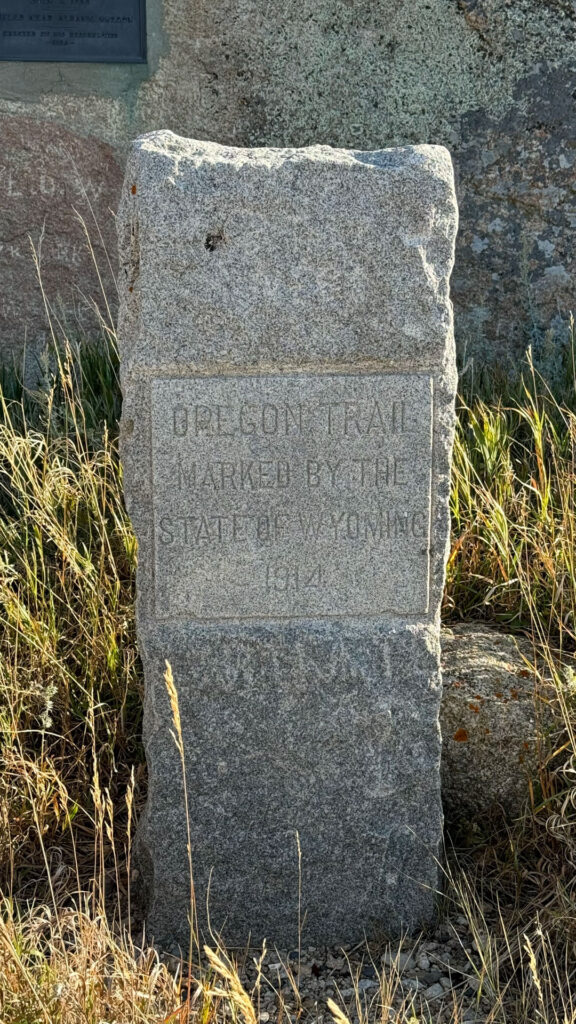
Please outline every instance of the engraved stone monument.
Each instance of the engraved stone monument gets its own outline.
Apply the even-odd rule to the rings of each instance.
[[[351,942],[374,930],[395,932],[416,927],[434,914],[441,837],[439,615],[449,531],[448,497],[456,379],[449,291],[457,215],[450,156],[442,147],[419,146],[359,153],[321,146],[304,149],[237,149],[156,132],[135,142],[129,161],[119,219],[121,266],[120,340],[124,399],[122,446],[127,502],[139,540],[138,629],[146,679],[145,736],[150,778],[149,799],[139,835],[140,861],[149,900],[148,930],[159,942],[187,942],[189,894],[184,794],[163,670],[168,659],[178,688],[186,762],[194,876],[200,927],[206,927],[208,891],[211,926],[233,943],[268,941],[293,947],[301,926],[305,942]]]

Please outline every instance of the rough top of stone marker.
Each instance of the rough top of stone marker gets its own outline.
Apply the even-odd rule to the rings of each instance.
[[[315,363],[417,370],[444,363],[453,322],[448,286],[453,260],[457,213],[451,157],[445,147],[424,145],[366,152],[319,146],[297,149],[243,149],[180,137],[166,130],[137,138],[129,157],[119,217],[122,304],[121,329],[124,365],[146,371],[166,364],[166,337],[170,335],[170,371],[219,372],[226,367],[303,367]]]
[[[178,135],[169,130],[158,130],[139,137],[131,144],[134,152],[167,154],[203,163],[233,162],[239,165],[246,164],[251,165],[258,164],[272,169],[294,160],[313,162],[335,162],[352,165],[356,163],[391,169],[404,165],[426,166],[428,171],[435,171],[439,177],[452,183],[453,175],[451,156],[446,146],[423,144],[367,151],[341,148],[318,144],[313,146],[280,148],[276,147],[235,147],[210,141],[196,140]]]

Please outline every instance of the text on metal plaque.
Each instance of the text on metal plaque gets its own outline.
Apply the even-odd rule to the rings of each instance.
[[[145,13],[145,0],[0,0],[0,61],[41,61],[142,63],[146,58]]]

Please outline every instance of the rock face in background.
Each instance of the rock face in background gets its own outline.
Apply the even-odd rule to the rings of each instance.
[[[550,715],[542,693],[536,690],[536,677],[532,668],[534,653],[529,641],[503,634],[485,625],[465,624],[442,630],[442,667],[444,688],[441,713],[442,746],[442,794],[447,821],[472,820],[479,815],[499,807],[510,817],[521,815],[530,795],[529,782],[536,778],[538,761],[538,734],[542,735]]]
[[[106,300],[115,311],[115,233],[112,212],[115,208],[122,175],[114,150],[98,138],[83,138],[55,123],[5,115],[0,117],[4,165],[0,170],[1,235],[0,240],[0,323],[11,348],[18,349],[26,345],[40,347],[49,337],[50,329],[33,260],[32,245],[36,250],[46,296],[53,305],[54,318],[64,325],[70,337],[82,336],[97,329],[98,318],[87,299],[92,298],[107,321]],[[90,234],[93,256],[86,239],[86,230]]]
[[[70,164],[64,150],[82,148],[81,174],[98,189],[105,176],[107,183],[93,203],[105,237],[109,234],[111,197],[119,194],[119,176],[107,146],[122,164],[129,141],[143,132],[166,127],[182,134],[239,146],[298,146],[318,143],[364,149],[412,143],[444,143],[455,157],[462,224],[453,287],[457,342],[464,357],[475,356],[478,367],[488,358],[515,357],[532,340],[539,359],[553,371],[559,345],[566,333],[566,311],[574,307],[574,168],[576,159],[574,46],[576,37],[576,10],[569,0],[321,0],[271,4],[264,0],[211,0],[148,0],[148,65],[0,64],[0,111],[15,120],[3,147],[0,221],[10,226],[2,231],[0,256],[14,261],[8,284],[11,295],[0,310],[0,340],[5,349],[21,343],[21,327],[14,324],[12,282],[20,282],[32,339],[42,334],[41,301],[30,265],[27,270],[19,248],[11,255],[15,187],[25,194],[18,199],[19,232],[39,233],[39,183],[18,172],[31,130],[39,148],[54,140],[48,170],[59,196],[70,195]],[[68,294],[71,271],[80,290],[93,292],[93,275],[81,256],[64,273],[62,251],[76,252],[76,226],[64,215],[59,226],[48,216],[43,249],[50,287]],[[59,148],[64,129],[76,139]],[[545,339],[543,328],[550,326],[554,337]]]
[[[456,376],[448,279],[452,267],[457,215],[450,156],[442,147],[417,147],[368,153],[317,147],[299,150],[238,150],[158,132],[136,142],[129,158],[119,217],[121,312],[119,329],[123,394],[122,452],[127,502],[139,542],[137,626],[146,679],[145,740],[149,771],[149,799],[139,839],[150,896],[148,934],[163,942],[187,942],[188,874],[184,800],[163,667],[169,659],[178,691],[188,782],[192,853],[199,918],[203,926],[208,888],[212,926],[234,944],[268,939],[290,949],[298,942],[298,852],[300,848],[305,942],[356,942],[370,929],[400,932],[430,920],[434,907],[441,836],[439,618],[449,531],[448,503]]]

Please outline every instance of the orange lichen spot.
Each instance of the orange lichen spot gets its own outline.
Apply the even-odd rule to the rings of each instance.
[[[459,728],[453,735],[453,739],[457,742],[466,742],[468,739],[468,734],[467,730],[463,728]]]
[[[484,734],[487,735],[489,735],[491,730],[489,728],[485,728],[484,730]]]
[[[137,187],[136,184],[133,184],[131,188],[131,191],[132,195],[135,195],[137,191]]]
[[[528,751],[530,749],[530,745],[528,741],[524,741],[523,744],[524,749]]]
[[[478,714],[480,709],[479,705],[471,703],[469,705],[470,711],[471,709],[474,713]]]
[[[454,688],[461,688],[463,685],[461,681],[455,680],[452,685],[453,685]]]
[[[525,678],[529,678],[531,677],[531,673],[529,670],[525,669],[520,669],[522,670],[518,670],[517,675],[520,677]]]
[[[515,689],[511,689],[510,692],[512,699],[517,700],[519,699],[519,691]]]
[[[129,286],[129,289],[128,289],[131,294],[133,291],[133,286]]]
[[[496,692],[495,695],[496,698],[500,699],[503,697],[503,693],[501,692]]]

